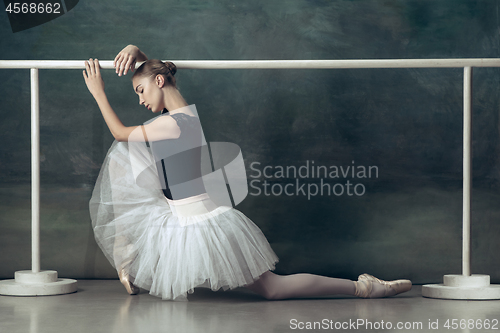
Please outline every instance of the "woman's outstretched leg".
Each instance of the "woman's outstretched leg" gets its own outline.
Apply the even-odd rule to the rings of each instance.
[[[350,295],[368,298],[374,298],[392,296],[411,289],[411,282],[408,280],[401,280],[390,282],[377,279],[370,275],[364,273],[357,282],[346,279],[334,278],[305,273],[280,276],[268,270],[256,281],[251,285],[245,287],[268,299],[281,299],[324,296],[343,295]]]
[[[296,274],[281,276],[267,270],[256,282],[246,287],[267,299],[281,299],[305,297],[313,297],[329,295],[354,295],[356,288],[354,281],[345,279],[333,278],[305,273]]]

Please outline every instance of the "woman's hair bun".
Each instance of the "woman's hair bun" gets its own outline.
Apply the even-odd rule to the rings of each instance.
[[[171,73],[172,75],[176,75],[175,74],[177,70],[177,69],[174,63],[167,61],[168,62],[164,62],[164,63]]]

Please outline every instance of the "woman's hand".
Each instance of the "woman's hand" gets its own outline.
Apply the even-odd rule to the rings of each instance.
[[[129,45],[122,49],[115,58],[113,64],[116,70],[116,72],[119,76],[127,74],[128,70],[135,71],[135,66],[137,61],[141,62],[147,60],[147,56],[141,51],[140,51],[138,47],[133,45]]]
[[[86,71],[83,71],[83,75],[87,86],[91,94],[96,98],[100,94],[104,93],[104,82],[102,79],[100,72],[100,68],[99,64],[98,59],[93,60],[91,57],[89,60],[85,62]]]

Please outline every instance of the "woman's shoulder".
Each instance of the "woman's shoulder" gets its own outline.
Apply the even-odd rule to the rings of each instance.
[[[168,115],[170,117],[174,119],[179,127],[182,129],[184,127],[189,127],[198,126],[200,125],[198,117],[179,112],[179,113],[172,114]]]
[[[185,123],[195,121],[195,122],[199,122],[199,118],[193,115],[191,115],[183,113],[177,113],[171,114],[167,112],[168,113],[163,113],[155,117],[150,119],[143,124],[146,124],[154,122],[166,122],[173,123],[173,124],[185,122]]]

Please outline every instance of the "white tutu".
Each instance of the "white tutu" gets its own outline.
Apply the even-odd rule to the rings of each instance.
[[[154,162],[140,174],[140,187],[130,161],[129,143],[114,141],[106,156],[95,185],[89,207],[96,241],[109,261],[116,270],[124,269],[129,275],[136,286],[149,290],[151,295],[158,296],[165,300],[187,301],[187,293],[193,293],[195,287],[207,287],[215,291],[221,288],[225,290],[247,285],[252,283],[268,270],[274,270],[278,259],[262,232],[250,219],[234,208],[225,206],[216,206],[206,194],[175,201],[168,200],[162,192]],[[153,158],[148,148],[143,159]]]

